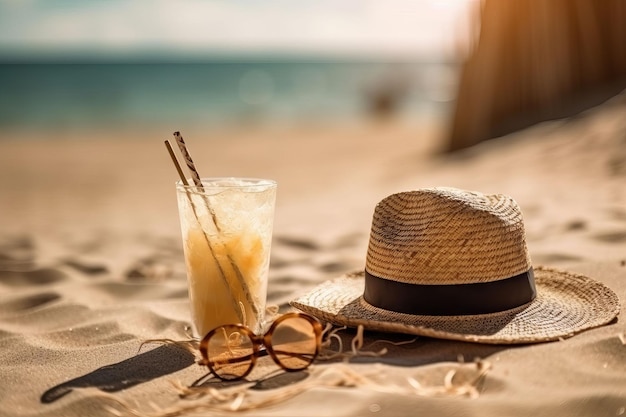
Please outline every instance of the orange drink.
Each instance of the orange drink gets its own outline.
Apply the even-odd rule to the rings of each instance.
[[[202,189],[194,185],[185,186],[177,182],[177,193],[183,243],[187,272],[192,321],[197,335],[202,337],[212,329],[227,324],[243,324],[259,333],[262,329],[265,309],[276,190],[276,183],[272,180],[232,178],[204,178],[202,182]]]

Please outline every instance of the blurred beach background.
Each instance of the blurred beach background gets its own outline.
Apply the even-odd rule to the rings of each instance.
[[[621,194],[596,184],[606,174],[616,182],[624,164],[620,117],[594,125],[583,120],[585,113],[617,96],[626,85],[625,27],[619,23],[626,12],[623,1],[569,3],[559,0],[506,2],[469,0],[319,1],[224,1],[136,2],[22,1],[0,0],[0,207],[2,231],[40,241],[49,234],[52,242],[64,242],[68,233],[86,238],[111,234],[179,237],[173,184],[177,177],[162,142],[178,130],[185,137],[201,175],[267,177],[279,181],[275,233],[309,240],[315,235],[337,240],[359,231],[358,249],[354,253],[354,266],[361,265],[372,208],[378,200],[393,192],[432,186],[450,186],[511,194],[526,208],[530,229],[535,221],[543,227],[545,218],[532,212],[537,199],[555,200],[553,189],[561,196],[566,173],[544,173],[535,165],[551,159],[568,162],[599,153],[594,163],[585,162],[588,174],[597,163],[599,178],[588,177],[589,188],[607,195],[589,199],[577,188],[566,193],[576,211],[584,204],[621,205]],[[512,154],[528,154],[530,173],[496,167]],[[552,144],[545,132],[564,125],[554,136],[564,144]],[[573,133],[565,128],[582,118],[584,127]],[[462,167],[469,156],[481,155],[481,161]],[[508,140],[483,142],[501,136]]]
[[[268,176],[280,181],[276,228],[283,230],[282,219],[294,217],[280,210],[289,202],[306,197],[319,201],[318,189],[329,191],[353,180],[344,168],[349,165],[357,181],[367,181],[359,154],[374,159],[383,152],[407,155],[441,144],[443,128],[448,125],[458,85],[460,62],[469,42],[469,17],[475,11],[476,1],[326,1],[318,2],[284,1],[80,2],[0,1],[0,125],[3,166],[1,208],[5,231],[42,234],[76,228],[79,232],[142,229],[149,233],[174,234],[177,227],[173,182],[177,179],[162,142],[176,131],[183,132],[202,176]]]
[[[285,1],[133,2],[23,2],[7,0],[0,3],[0,128],[72,131],[83,128],[143,128],[156,125],[168,129],[190,126],[207,129],[226,125],[360,122],[366,118],[391,115],[415,124],[427,117],[445,117],[455,94],[461,45],[467,34],[467,20],[471,1],[355,1],[289,2]]]
[[[100,57],[89,59],[80,56],[69,58],[27,59],[23,62],[3,64],[0,68],[0,88],[3,92],[0,126],[19,129],[55,129],[68,130],[84,128],[140,128],[146,125],[160,125],[165,129],[176,125],[210,128],[251,124],[278,124],[359,122],[370,117],[393,116],[416,124],[421,118],[446,116],[453,96],[457,65],[453,62],[434,61],[389,63],[375,60],[343,59],[332,60],[322,57],[223,57],[209,56],[185,62],[163,62],[172,58],[134,58]],[[387,93],[386,88],[401,89],[390,93],[388,109],[376,103]]]
[[[532,264],[563,268],[601,280],[626,300],[626,95],[626,0],[192,0],[164,1],[0,0],[0,381],[0,416],[106,416],[124,400],[148,415],[160,415],[150,407],[180,407],[185,402],[172,387],[172,379],[187,388],[207,375],[190,353],[170,346],[142,346],[148,338],[189,339],[190,312],[174,182],[179,179],[162,142],[180,130],[202,176],[274,178],[278,185],[267,302],[285,312],[291,300],[325,280],[364,267],[374,206],[390,193],[440,186],[511,195],[522,209]],[[252,411],[253,415],[475,415],[488,416],[623,415],[626,405],[624,308],[618,321],[561,342],[511,348],[421,338],[407,342],[398,335],[364,334],[364,350],[387,338],[399,341],[385,356],[356,357],[342,365],[364,377],[381,377],[382,390],[353,385],[360,378],[342,379],[331,390],[317,371],[337,372],[336,363],[317,363],[312,371],[267,378],[237,398],[239,405],[307,387],[305,391],[272,407]],[[452,385],[466,379],[460,361],[474,370],[474,358],[481,374],[475,391],[481,398],[447,398]],[[408,376],[443,395],[435,397],[389,392],[389,382],[406,384]],[[229,387],[214,385],[223,394]]]

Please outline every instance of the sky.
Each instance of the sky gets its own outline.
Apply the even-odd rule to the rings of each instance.
[[[455,53],[459,43],[467,34],[466,22],[469,8],[477,0],[169,0],[0,0],[0,57],[23,56],[48,57],[62,55],[124,56],[137,55],[251,54],[357,56],[404,57],[447,56]]]

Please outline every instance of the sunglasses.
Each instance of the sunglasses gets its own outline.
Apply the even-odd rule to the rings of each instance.
[[[258,336],[247,327],[240,324],[223,325],[212,330],[203,338],[200,344],[200,351],[203,359],[199,363],[208,367],[212,374],[223,380],[236,380],[246,377],[253,369],[259,357],[269,355],[277,365],[286,371],[291,372],[306,369],[315,359],[320,351],[322,332],[322,327],[319,321],[312,317],[303,313],[295,312],[285,314],[276,319],[264,335]]]

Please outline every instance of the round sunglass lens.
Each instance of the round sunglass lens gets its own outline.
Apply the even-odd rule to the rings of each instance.
[[[309,366],[315,358],[318,352],[317,339],[314,325],[309,321],[301,317],[295,316],[286,319],[278,323],[272,332],[271,341],[272,350],[276,359],[285,369],[292,370],[300,370]]]
[[[222,326],[215,331],[208,341],[207,346],[207,353],[209,366],[216,375],[223,379],[227,380],[240,378],[246,375],[250,370],[253,365],[254,344],[247,333],[243,328],[236,326]]]

